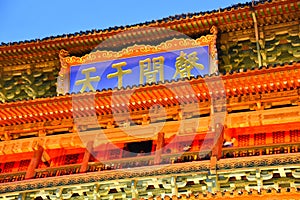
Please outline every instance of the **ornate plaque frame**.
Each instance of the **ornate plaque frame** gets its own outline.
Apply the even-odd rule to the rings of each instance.
[[[209,72],[211,74],[218,72],[218,62],[216,45],[217,33],[217,29],[214,25],[210,30],[211,34],[203,36],[194,40],[195,39],[188,39],[184,38],[178,39],[174,39],[163,42],[158,45],[154,46],[150,45],[135,45],[125,48],[120,51],[102,51],[98,50],[85,55],[81,57],[69,56],[68,52],[64,50],[60,50],[59,56],[61,67],[57,81],[57,94],[67,94],[70,90],[70,67],[72,66],[84,64],[100,62],[118,59],[123,58],[127,58],[135,56],[140,56],[154,53],[158,53],[177,50],[185,48],[189,48],[201,46],[209,46],[210,61]]]

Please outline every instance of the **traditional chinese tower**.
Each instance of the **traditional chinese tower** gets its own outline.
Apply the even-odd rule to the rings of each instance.
[[[136,25],[89,31],[46,38],[0,45],[0,199],[223,199],[299,199],[300,189],[300,107],[299,103],[300,65],[300,2],[296,0],[272,0],[247,3],[203,13],[184,14]],[[200,51],[185,52],[179,49],[192,48],[205,43],[210,54],[208,75],[195,75],[194,71],[184,71],[188,67],[203,70]],[[177,55],[172,66],[177,69],[168,81],[152,73],[168,75],[163,68],[168,58],[162,48],[184,53]],[[106,57],[116,55],[126,60],[110,65],[111,69],[103,76],[91,74],[99,70],[95,63],[108,61]],[[132,60],[137,59],[144,70],[133,85],[125,86],[126,76],[134,75],[135,69],[126,68]],[[112,41],[114,49],[101,49],[88,54],[103,41],[118,34]],[[166,34],[166,28],[188,36],[195,40],[183,39],[174,34]],[[107,78],[107,85],[113,79],[118,87],[98,88]],[[78,69],[78,77],[71,72],[79,65],[90,66]],[[151,52],[152,58],[144,57],[146,52]],[[148,34],[147,41],[138,37]],[[131,34],[119,34],[127,31]],[[152,29],[138,29],[144,27]]]

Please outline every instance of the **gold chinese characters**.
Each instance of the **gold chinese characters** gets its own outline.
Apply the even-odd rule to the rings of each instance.
[[[165,59],[162,55],[158,57],[148,58],[139,61],[139,65],[140,73],[139,82],[140,84],[149,83],[153,83],[159,81],[164,81],[165,79],[164,75],[165,75],[164,69],[165,63]],[[199,59],[196,51],[188,54],[182,51],[181,51],[179,56],[176,58],[175,67],[175,72],[173,76],[173,80],[179,76],[181,78],[188,77],[192,76],[191,71],[195,68],[202,70],[204,69],[204,65],[197,62]],[[95,89],[91,83],[92,82],[99,82],[101,78],[98,76],[91,77],[90,72],[97,72],[96,67],[89,67],[91,68],[82,69],[81,74],[85,75],[85,79],[78,80],[75,82],[75,86],[82,85],[80,92],[83,92],[87,90],[91,91],[95,91]],[[123,82],[124,76],[129,78],[128,74],[132,74],[133,69],[123,69],[123,67],[127,66],[127,62],[124,61],[122,62],[112,64],[112,68],[116,69],[116,72],[111,73],[106,76],[107,79],[117,78],[118,80],[117,86],[119,89],[123,86]]]

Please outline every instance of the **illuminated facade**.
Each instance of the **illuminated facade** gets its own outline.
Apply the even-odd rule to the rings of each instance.
[[[273,1],[239,4],[232,7],[215,11],[176,16],[136,25],[103,30],[96,30],[29,41],[6,44],[0,46],[0,150],[0,199],[189,199],[297,199],[300,192],[300,113],[299,96],[300,74],[300,2],[296,0]],[[210,40],[209,49],[214,64],[210,64],[209,76],[190,76],[192,71],[184,71],[178,63],[180,59],[188,59],[187,66],[205,70],[192,52],[174,57],[174,72],[169,80],[163,81],[167,73],[161,68],[168,58],[159,55],[150,59],[145,58],[138,60],[139,67],[144,67],[136,77],[137,83],[127,86],[121,77],[134,73],[134,69],[125,68],[125,63],[112,64],[113,72],[105,76],[109,81],[116,80],[116,87],[98,88],[92,82],[104,81],[103,76],[89,76],[97,67],[80,71],[86,79],[75,78],[71,84],[70,66],[93,63],[82,59],[93,59],[92,55],[100,56],[101,51],[90,54],[100,43],[111,37],[110,47],[115,47],[114,52],[121,52],[137,46],[144,47],[150,44],[152,53],[167,40],[173,44],[183,39],[174,32],[166,34],[165,29],[171,29],[197,40],[203,38]],[[140,50],[126,52],[127,58],[144,55]],[[222,123],[217,123],[214,117],[219,112],[225,115]],[[146,41],[140,39],[144,35],[148,36]],[[213,101],[222,106],[213,107]],[[137,29],[142,26],[152,29]],[[218,70],[214,66],[218,62]]]

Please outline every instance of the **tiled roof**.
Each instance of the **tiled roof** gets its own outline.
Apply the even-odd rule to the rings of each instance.
[[[149,22],[138,24],[116,27],[105,29],[97,29],[56,36],[52,36],[41,39],[8,43],[3,43],[0,47],[0,67],[6,67],[38,63],[58,60],[58,54],[61,49],[65,49],[73,55],[83,55],[91,51],[106,39],[111,38],[110,43],[119,48],[124,48],[124,46],[167,39],[177,37],[176,33],[193,37],[198,37],[208,32],[212,26],[216,26],[221,34],[226,32],[230,32],[238,30],[253,29],[253,24],[252,11],[256,13],[259,26],[270,24],[284,23],[288,21],[297,21],[298,17],[300,2],[296,0],[282,1],[272,0],[274,1],[255,1],[253,7],[251,3],[237,4],[223,9],[207,12],[191,13],[172,16],[158,20],[153,20]],[[120,34],[127,30],[131,30],[130,34]],[[174,30],[172,34],[170,32],[166,33],[165,29],[170,30]],[[146,37],[147,41],[141,40],[140,36]],[[153,28],[149,31],[146,31],[145,28]],[[118,33],[118,37],[111,37],[117,35]]]
[[[140,26],[141,27],[146,25],[147,26],[153,24],[159,24],[163,22],[167,23],[168,22],[172,22],[172,21],[192,18],[195,16],[203,16],[212,14],[217,13],[235,10],[246,7],[252,7],[252,2],[248,2],[244,3],[240,3],[230,6],[216,10],[206,11],[203,12],[185,13],[177,15],[171,16],[156,20],[148,21],[141,23],[129,25],[121,26],[117,26],[111,27],[104,29],[95,29],[83,31],[72,33],[46,37],[41,39],[35,39],[22,41],[5,43],[3,41],[0,45],[0,47],[3,46],[7,46],[23,44],[28,43],[33,43],[52,40],[59,38],[67,38],[91,34],[104,32],[108,32],[120,30],[124,30],[128,28]],[[262,0],[258,1],[254,1],[254,6],[261,5],[259,4],[269,3],[273,1],[271,0]]]

